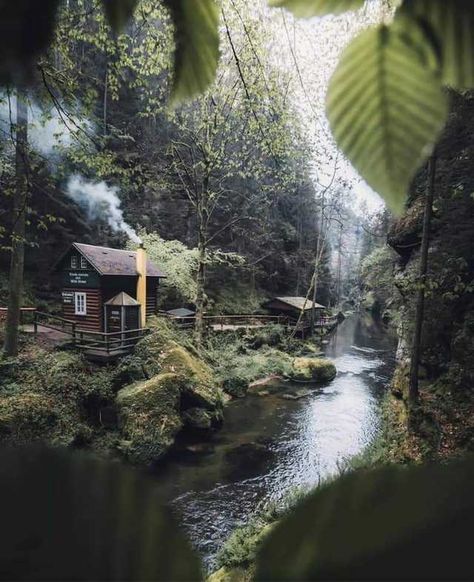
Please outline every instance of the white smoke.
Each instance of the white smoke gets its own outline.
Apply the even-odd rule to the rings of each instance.
[[[142,243],[135,230],[129,224],[124,221],[122,208],[120,208],[121,202],[118,196],[118,188],[112,186],[108,186],[104,181],[96,182],[89,181],[79,175],[72,175],[68,181],[66,191],[67,195],[85,210],[90,219],[95,219],[100,218],[105,219],[112,229],[116,232],[124,232],[133,241],[137,243]]]
[[[84,132],[93,132],[92,123],[74,114],[64,112],[60,113],[56,107],[52,106],[48,109],[43,108],[30,98],[28,105],[28,138],[30,146],[43,155],[49,158],[61,155],[61,150],[70,147],[78,137],[84,137]],[[7,94],[0,92],[0,128],[3,139],[9,136],[11,124],[16,124],[16,98],[13,94],[9,100]]]
[[[93,127],[90,122],[70,113],[60,112],[54,105],[48,109],[43,108],[30,98],[28,104],[28,137],[29,145],[48,159],[49,163],[54,167],[64,150],[71,146],[81,133],[93,133]],[[115,232],[123,232],[134,242],[141,243],[140,239],[133,228],[125,222],[118,193],[118,188],[109,186],[103,181],[97,182],[89,181],[79,175],[73,175],[68,179],[66,194],[84,209],[90,219],[104,218]],[[9,99],[6,93],[0,91],[0,138],[8,143],[10,139],[11,125],[16,123],[16,97],[12,94]]]

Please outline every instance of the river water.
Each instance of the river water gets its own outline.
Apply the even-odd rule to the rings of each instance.
[[[379,426],[379,405],[393,372],[395,346],[392,338],[371,319],[353,316],[344,321],[328,340],[324,348],[327,357],[332,359],[338,370],[337,377],[326,386],[314,387],[310,395],[299,400],[285,400],[278,395],[252,396],[230,403],[226,408],[223,429],[217,432],[205,443],[195,443],[194,452],[180,452],[159,467],[156,474],[165,498],[169,502],[192,542],[207,564],[211,567],[217,551],[235,527],[247,523],[258,510],[269,501],[277,501],[295,489],[315,486],[321,480],[339,471],[347,459],[362,452],[376,437]]]

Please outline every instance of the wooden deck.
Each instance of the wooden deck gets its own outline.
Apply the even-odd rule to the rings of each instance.
[[[58,337],[62,336],[66,342],[83,352],[87,358],[93,361],[108,362],[128,354],[133,350],[136,344],[149,330],[144,328],[115,332],[98,332],[81,329],[77,323],[58,316],[36,311],[33,324],[33,334],[44,333]]]

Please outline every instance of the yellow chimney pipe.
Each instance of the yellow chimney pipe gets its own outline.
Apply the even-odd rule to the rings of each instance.
[[[140,324],[143,329],[146,325],[146,294],[147,258],[146,251],[142,243],[136,251],[136,267],[138,276],[137,283],[137,289],[136,298],[140,305]]]

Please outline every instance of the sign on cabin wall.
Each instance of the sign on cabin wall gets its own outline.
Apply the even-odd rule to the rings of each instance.
[[[65,286],[82,287],[95,288],[99,287],[99,277],[97,272],[93,271],[65,271],[63,274],[63,282]]]
[[[62,298],[63,304],[73,304],[74,302],[74,292],[70,291],[63,291],[62,294]]]

